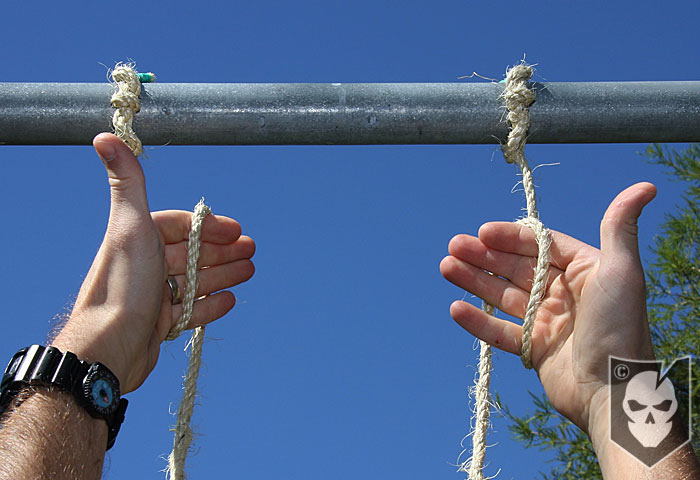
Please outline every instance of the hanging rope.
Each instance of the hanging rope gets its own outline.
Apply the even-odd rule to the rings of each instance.
[[[486,435],[489,425],[490,409],[489,392],[492,367],[491,359],[492,355],[491,345],[480,339],[480,352],[476,385],[472,388],[469,395],[475,399],[474,416],[472,430],[472,457],[460,465],[458,471],[468,472],[468,478],[472,480],[476,479],[480,480],[484,479],[482,471],[484,463],[486,447]],[[494,307],[483,301],[481,309],[489,315],[494,315]]]
[[[179,407],[174,432],[173,449],[169,456],[166,471],[166,477],[176,480],[185,480],[184,465],[193,436],[190,425],[196,393],[196,386],[199,375],[205,327],[199,326],[193,329],[192,337],[185,346],[185,351],[191,346],[189,365],[185,376],[183,397]],[[132,127],[134,115],[140,111],[140,103],[141,83],[155,82],[155,76],[151,73],[142,74],[135,71],[131,64],[118,64],[112,72],[112,78],[117,87],[110,101],[115,109],[112,121],[115,134],[128,145],[137,158],[142,152],[142,144]],[[207,215],[211,214],[211,210],[204,202],[203,197],[195,207],[192,217],[187,250],[187,260],[185,277],[186,285],[182,303],[182,314],[165,339],[174,341],[190,325],[198,283],[197,268],[200,253],[202,225]]]
[[[516,164],[522,172],[522,182],[526,198],[527,217],[516,222],[528,227],[533,231],[538,247],[538,255],[536,264],[534,268],[533,283],[523,322],[523,329],[521,357],[524,366],[529,369],[533,368],[531,354],[532,331],[537,310],[546,290],[547,276],[550,257],[551,238],[547,230],[539,219],[536,201],[535,187],[532,172],[524,154],[524,150],[527,132],[530,124],[530,117],[528,107],[535,101],[535,92],[528,87],[528,81],[531,77],[533,72],[532,67],[523,63],[508,70],[506,77],[506,88],[503,95],[508,111],[507,119],[511,125],[511,129],[507,143],[503,147],[504,156],[507,162]]]
[[[539,220],[532,172],[524,154],[527,133],[530,125],[529,106],[535,101],[535,93],[527,84],[532,75],[532,67],[523,63],[508,70],[506,76],[506,86],[503,96],[508,112],[507,118],[511,128],[507,142],[502,148],[506,161],[517,165],[521,169],[527,207],[527,217],[516,222],[533,229],[538,247],[538,255],[533,277],[533,284],[523,320],[521,359],[526,368],[533,368],[531,356],[532,332],[537,309],[545,292],[551,240],[548,231]],[[192,336],[185,348],[191,347],[189,367],[185,379],[183,398],[178,411],[173,447],[166,472],[169,479],[180,480],[185,479],[184,466],[188,450],[193,437],[190,424],[196,391],[196,384],[200,368],[204,327],[194,328]],[[458,466],[460,471],[468,472],[468,480],[484,480],[483,469],[486,445],[485,441],[490,415],[489,390],[491,370],[491,346],[480,340],[480,357],[477,382],[472,392],[476,400],[475,409],[475,422],[472,433],[472,457]],[[132,128],[133,118],[140,108],[141,79],[130,65],[119,64],[111,74],[117,88],[110,101],[116,109],[113,118],[114,131],[129,147],[136,157],[142,153],[142,145]],[[170,340],[176,339],[190,323],[197,284],[197,269],[202,222],[211,211],[202,200],[195,207],[188,243],[186,286],[181,317],[165,339]],[[494,307],[484,302],[482,308],[487,315],[494,315]]]
[[[185,377],[183,397],[177,413],[177,419],[174,431],[173,449],[169,456],[166,472],[167,479],[181,480],[185,479],[184,466],[188,451],[192,441],[193,435],[190,425],[196,393],[196,386],[201,364],[202,348],[205,330],[204,326],[198,326],[193,331],[192,336],[185,349],[191,346],[189,366]],[[186,288],[182,303],[183,309],[182,314],[178,322],[169,333],[165,340],[172,340],[178,337],[190,324],[197,287],[197,264],[199,259],[201,230],[204,220],[211,212],[210,208],[204,204],[204,198],[194,208],[188,242],[186,274]]]
[[[523,320],[522,335],[521,361],[527,369],[533,368],[531,355],[532,341],[532,334],[536,313],[546,289],[551,240],[548,232],[539,219],[536,202],[536,197],[532,172],[524,154],[524,149],[530,122],[529,108],[535,99],[535,93],[527,84],[533,73],[532,67],[523,62],[506,71],[506,87],[502,95],[508,112],[507,119],[510,125],[510,130],[506,144],[502,146],[503,154],[507,162],[516,164],[521,170],[523,187],[525,191],[527,210],[527,217],[516,222],[533,229],[538,247],[538,255],[533,276],[533,283]],[[468,472],[468,480],[484,480],[483,472],[486,444],[485,439],[489,424],[490,409],[489,392],[490,377],[492,369],[491,360],[491,346],[480,340],[480,356],[477,381],[472,394],[475,399],[474,416],[474,424],[472,428],[472,457],[458,466],[458,471]],[[484,302],[482,308],[487,315],[494,315],[494,307]]]

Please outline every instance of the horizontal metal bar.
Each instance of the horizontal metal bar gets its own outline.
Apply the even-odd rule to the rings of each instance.
[[[170,84],[143,84],[141,111],[135,117],[134,128],[144,144],[205,145],[456,144],[481,144],[503,142],[508,130],[500,96],[505,85],[496,83],[339,84]],[[533,83],[538,96],[531,109],[530,143],[700,142],[700,82],[610,82],[606,83]],[[96,133],[111,130],[110,98],[113,88],[109,84],[69,83],[0,83],[0,144],[18,145],[89,144]]]

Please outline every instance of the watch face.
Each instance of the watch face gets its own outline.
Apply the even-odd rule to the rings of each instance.
[[[90,369],[84,381],[84,396],[92,408],[101,415],[108,415],[112,413],[116,410],[118,404],[120,393],[117,379],[108,371],[102,368],[100,364],[93,364]]]
[[[109,408],[113,401],[113,394],[112,387],[104,379],[100,378],[94,381],[92,385],[91,390],[92,401],[98,406],[102,408]]]

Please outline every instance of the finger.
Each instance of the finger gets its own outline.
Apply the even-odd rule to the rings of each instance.
[[[612,258],[620,257],[638,260],[639,256],[637,235],[638,231],[637,221],[643,209],[656,195],[656,188],[653,184],[645,182],[633,185],[622,192],[614,199],[608,208],[601,223],[601,250],[603,254]]]
[[[203,269],[198,272],[198,276],[197,289],[195,295],[196,298],[206,295],[238,285],[250,279],[254,273],[254,265],[249,259],[244,259],[209,268]],[[184,297],[186,279],[184,275],[178,275],[173,277],[178,284],[178,286]]]
[[[522,328],[514,323],[491,316],[473,305],[462,301],[454,301],[450,308],[450,313],[453,319],[461,326],[471,334],[495,347],[516,355],[520,354],[521,346]]]
[[[222,317],[234,307],[236,300],[234,294],[229,291],[223,291],[195,301],[191,320],[187,328],[189,329],[208,324]],[[174,320],[180,318],[182,311],[182,304],[173,306],[172,312]]]
[[[482,269],[509,280],[521,289],[527,291],[531,290],[536,262],[537,258],[499,251],[488,247],[477,238],[469,235],[462,234],[454,237],[450,242],[448,248],[450,255],[455,257],[478,268]],[[549,286],[563,271],[554,266],[550,266],[547,281]]]
[[[440,271],[447,280],[482,299],[505,313],[522,318],[525,312],[525,307],[529,298],[529,292],[518,287],[510,281],[488,273],[483,270],[452,256],[448,256],[443,259],[440,265]]]
[[[170,210],[166,211],[153,212],[151,215],[156,226],[163,237],[164,243],[168,244],[173,243],[177,243],[188,239],[191,226],[191,221],[192,213],[185,211]],[[205,219],[202,228],[201,241],[219,244],[225,244],[232,243],[240,237],[241,233],[241,228],[237,221],[225,216],[213,215],[208,215]]]
[[[147,214],[149,211],[145,187],[145,180],[140,163],[127,146],[118,137],[109,133],[102,133],[95,137],[93,141],[94,148],[101,159],[108,174],[112,201],[111,214],[118,216],[122,214],[126,209],[135,211],[139,214]]]
[[[534,235],[531,229],[526,226],[508,222],[490,222],[481,226],[478,235],[480,240],[487,246],[493,249],[524,256],[537,257],[538,250]],[[585,250],[595,251],[594,248],[574,238],[559,232],[550,230],[552,241],[550,252],[550,262],[563,271],[576,256]]]
[[[198,269],[204,266],[210,267],[240,260],[252,258],[255,252],[255,242],[249,237],[245,236],[241,236],[233,243],[224,245],[205,242],[201,244],[198,265]],[[180,275],[185,273],[187,260],[187,241],[165,245],[165,256],[168,267],[169,275]]]

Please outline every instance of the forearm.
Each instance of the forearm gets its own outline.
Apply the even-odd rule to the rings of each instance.
[[[15,409],[3,415],[0,431],[0,480],[49,478],[59,480],[91,480],[100,479],[107,441],[107,426],[105,420],[92,418],[75,400],[72,395],[57,390],[40,387]]]
[[[642,463],[609,439],[600,449],[596,449],[601,470],[605,479],[626,480],[695,480],[700,479],[700,466],[692,446],[688,443],[672,453],[651,468],[648,468]]]
[[[589,434],[597,455],[602,474],[604,479],[625,480],[700,480],[700,465],[693,449],[689,442],[670,454],[651,468],[646,467],[643,463],[616,443],[612,441],[610,433],[610,408],[607,398],[598,409]]]

